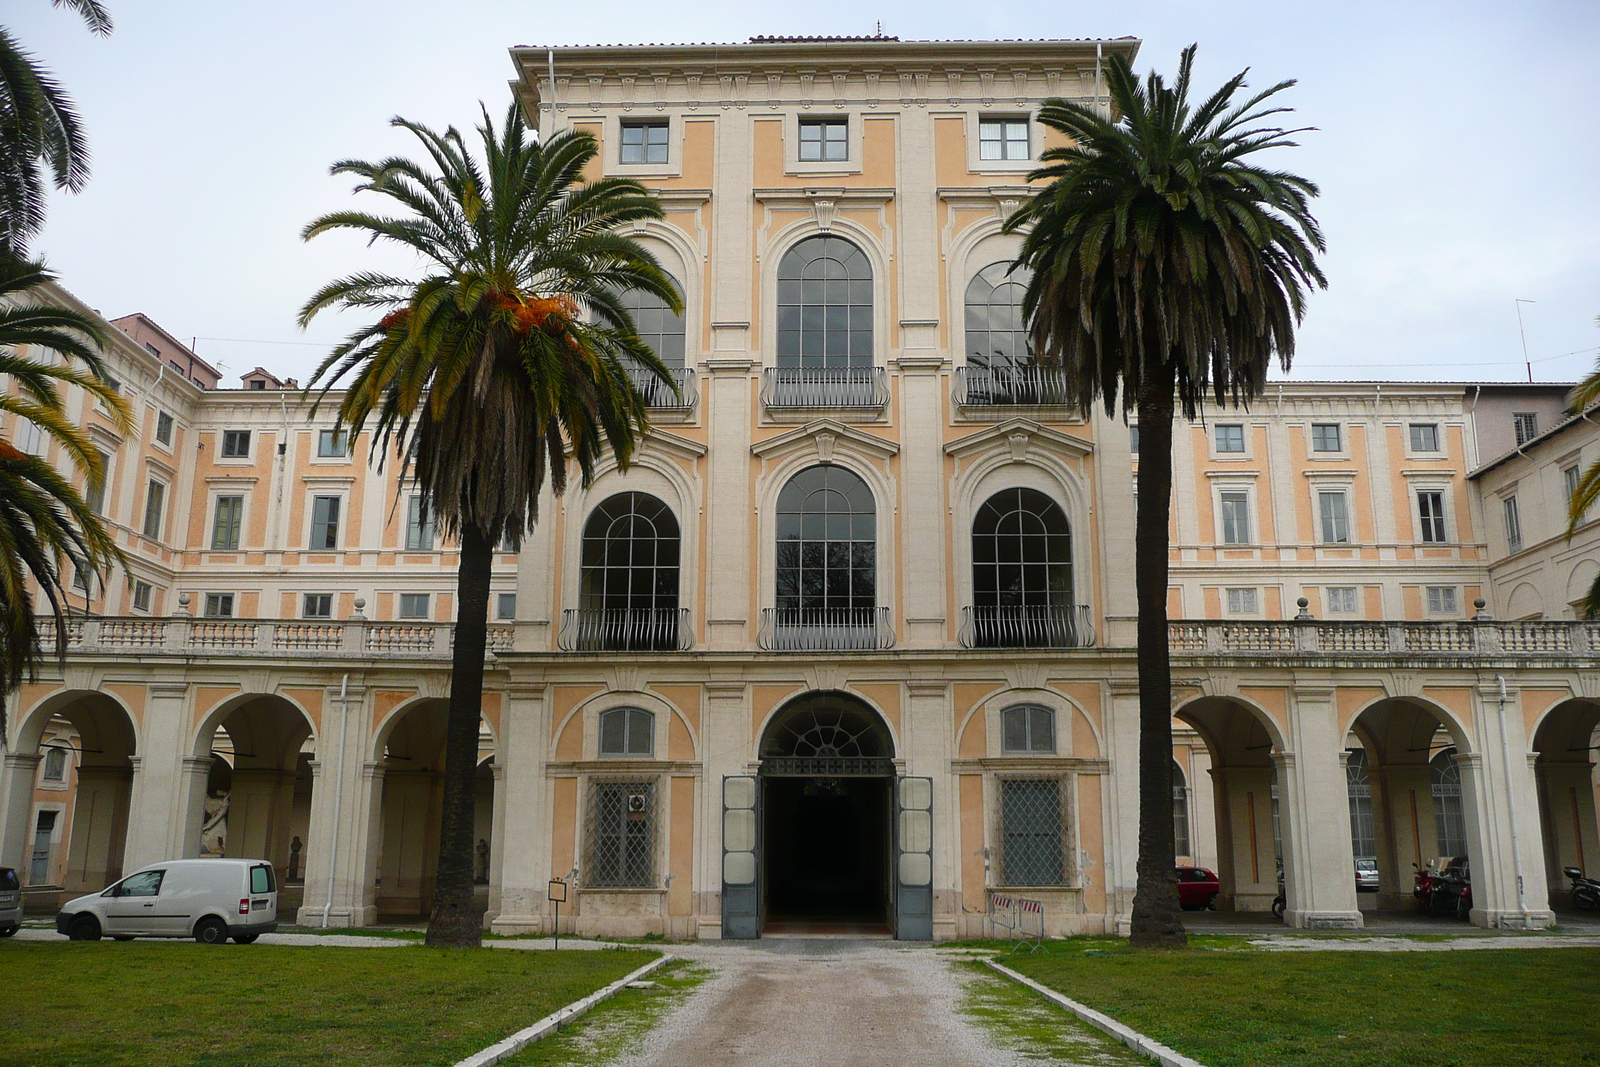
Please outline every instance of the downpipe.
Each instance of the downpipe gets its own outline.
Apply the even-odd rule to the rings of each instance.
[[[331,835],[328,874],[328,890],[322,918],[322,929],[328,929],[331,909],[335,893],[335,868],[338,852],[339,830],[342,811],[342,792],[345,740],[347,735],[348,711],[347,693],[349,674],[345,673],[342,677],[339,695],[341,714],[341,729],[338,765],[335,781],[334,810],[334,823]]]
[[[1520,854],[1520,841],[1516,810],[1515,791],[1510,779],[1511,755],[1505,717],[1508,694],[1507,685],[1503,675],[1496,674],[1495,678],[1498,686],[1499,724],[1503,760],[1507,775],[1507,811],[1511,826],[1511,837],[1513,865],[1523,929],[1528,929],[1530,917],[1526,903],[1523,872]]]

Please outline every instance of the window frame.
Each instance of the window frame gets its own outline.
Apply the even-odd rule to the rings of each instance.
[[[516,621],[516,608],[517,592],[498,592],[496,596],[496,621]],[[508,601],[510,606],[509,613],[506,609]]]
[[[1222,612],[1225,617],[1258,617],[1263,615],[1261,588],[1252,586],[1244,587],[1235,586],[1222,588]],[[1253,602],[1250,608],[1234,608],[1234,594],[1238,594],[1242,605],[1248,593],[1248,599]]]
[[[795,161],[804,164],[842,164],[853,160],[851,129],[854,124],[849,115],[818,115],[798,118],[795,157]],[[810,159],[805,155],[807,143],[817,143],[819,154]],[[837,156],[827,156],[827,149],[836,143],[844,154]],[[818,138],[808,139],[805,132],[813,129],[818,131]],[[841,135],[837,138],[829,136],[829,132],[837,128]]]
[[[253,431],[248,429],[222,429],[218,443],[218,460],[228,460],[249,461],[252,456],[252,450],[255,444]],[[243,451],[238,451],[238,445],[242,439]]]
[[[1354,544],[1349,490],[1342,486],[1332,487],[1319,484],[1313,488],[1317,498],[1318,544],[1348,546]],[[1338,503],[1338,515],[1330,514],[1328,504],[1335,499]]]
[[[1237,459],[1248,458],[1249,452],[1245,423],[1228,422],[1230,423],[1213,423],[1211,439],[1213,455],[1219,458]],[[1222,448],[1224,430],[1229,431],[1239,431],[1238,448]]]
[[[435,544],[437,537],[437,522],[435,516],[429,515],[425,523],[421,519],[422,494],[411,494],[408,498],[403,543],[403,552],[432,552],[436,550]]]
[[[156,443],[170,449],[173,443],[175,428],[175,418],[170,412],[157,408],[156,413],[156,423],[154,437]]]
[[[320,552],[340,551],[339,543],[343,516],[344,494],[313,493],[310,499],[311,506],[307,510],[308,524],[306,552]],[[324,502],[331,502],[329,513],[319,520],[317,513],[319,505]],[[330,533],[333,544],[327,545]],[[317,537],[321,527],[322,538]]]
[[[1407,436],[1406,440],[1408,456],[1434,456],[1443,454],[1441,426],[1438,422],[1412,422],[1407,424]],[[1432,434],[1432,448],[1419,443],[1419,432]]]
[[[113,455],[95,445],[94,450],[100,455],[102,462],[102,473],[100,478],[86,477],[84,492],[84,500],[91,512],[99,516],[104,516],[107,503],[107,495],[113,479]]]
[[[1310,432],[1308,436],[1309,454],[1314,457],[1343,456],[1346,451],[1344,445],[1345,437],[1343,424],[1338,422],[1315,422],[1310,424]],[[1319,447],[1319,431],[1323,431],[1323,444],[1326,440],[1326,433],[1330,429],[1333,434],[1334,448]]]
[[[1219,547],[1242,548],[1256,547],[1259,543],[1252,535],[1256,534],[1254,516],[1254,495],[1252,486],[1231,484],[1219,485],[1215,486],[1215,542]],[[1229,539],[1229,498],[1242,498],[1244,528],[1243,539]]]
[[[147,480],[145,505],[141,529],[142,536],[150,540],[160,542],[165,522],[166,500],[168,483],[150,476]]]
[[[1360,615],[1361,608],[1360,586],[1324,586],[1323,591],[1323,609],[1326,614],[1333,615]],[[1349,592],[1353,605],[1350,609],[1336,608],[1333,603],[1333,594],[1342,593]]]
[[[210,619],[228,619],[237,618],[237,594],[232,592],[205,592],[202,599],[202,617]],[[226,608],[225,612],[221,609]]]
[[[396,619],[403,620],[429,621],[432,616],[432,593],[414,593],[402,592],[396,594]],[[409,599],[415,606],[415,598],[421,598],[421,613],[407,613],[406,608]]]
[[[811,462],[779,479],[771,513],[774,519],[769,535],[773,553],[772,602],[776,616],[786,618],[785,612],[795,612],[795,618],[804,619],[808,613],[853,612],[883,607],[887,602],[882,508],[872,484],[851,466]],[[826,512],[821,514],[824,536],[819,539],[805,536],[806,518],[816,514],[805,510],[804,503],[824,491],[844,495],[844,487],[825,484],[805,492],[799,501],[799,511],[787,506],[786,495],[797,479],[815,470],[843,474],[855,479],[864,493],[871,512],[849,511],[849,537],[837,538],[827,531],[828,519],[846,513]],[[865,595],[855,592],[855,573],[866,568],[858,566],[854,547],[849,551],[846,571],[850,593],[836,596],[829,587],[827,571],[840,569],[828,566],[829,549],[822,548],[825,593],[820,606],[805,603],[813,595],[804,592],[808,572],[805,545],[870,545],[871,571],[869,603],[857,603]],[[865,516],[871,523],[871,539],[854,536],[857,518]],[[784,560],[784,545],[794,543],[796,561],[791,568]],[[786,572],[793,570],[795,591],[791,594],[782,593]],[[798,528],[796,536],[784,537],[787,528]]]
[[[619,120],[617,165],[621,167],[661,167],[671,164],[672,126],[670,119],[662,118],[626,118]],[[642,137],[639,146],[642,158],[629,160],[627,154],[629,148],[628,133],[632,130],[641,131]],[[662,131],[662,138],[659,146],[661,159],[650,159],[650,149],[654,146],[648,132],[658,129]]]
[[[1460,615],[1460,594],[1459,587],[1452,585],[1423,585],[1422,590],[1422,605],[1425,615]],[[1440,602],[1439,606],[1435,606],[1436,593]],[[1447,598],[1449,602],[1447,606],[1443,603]]]
[[[348,461],[352,456],[354,442],[347,429],[338,429],[318,428],[317,433],[315,458],[321,460],[330,460]],[[329,441],[342,442],[342,451],[328,451]]]
[[[1004,774],[995,776],[994,808],[995,816],[994,824],[999,862],[998,883],[1006,887],[1069,887],[1075,884],[1075,873],[1071,858],[1073,845],[1070,797],[1063,775],[1044,775]],[[1007,794],[1012,790],[1041,784],[1051,785],[1056,798],[1057,828],[1052,832],[1042,828],[1025,830],[1011,827]],[[1058,846],[1056,858],[1043,856],[1046,866],[1058,861],[1059,870],[1042,872],[1055,877],[1040,878],[1019,872],[1011,854],[1014,848],[1013,839],[1027,837],[1044,839],[1055,835]]]
[[[1538,412],[1512,412],[1514,437],[1517,448],[1521,448],[1539,435]],[[1525,435],[1524,427],[1528,428]]]
[[[1000,750],[1003,755],[1014,756],[1055,756],[1058,751],[1057,715],[1054,708],[1035,702],[1023,702],[1004,706],[999,710],[1000,730]],[[1011,723],[1019,714],[1022,718],[1022,748],[1011,744]],[[1044,737],[1037,736],[1042,724]]]
[[[1525,544],[1517,493],[1513,492],[1502,497],[1502,515],[1504,532],[1509,553],[1514,554],[1523,550]]]
[[[244,527],[245,494],[233,492],[215,494],[212,499],[212,532],[209,551],[216,552],[235,552],[240,551],[243,539],[242,535]],[[225,502],[232,502],[234,513],[229,521],[229,527],[225,532],[223,524],[223,507]],[[226,538],[222,537],[226,531],[230,536]]]
[[[302,593],[300,618],[310,620],[332,620],[334,616],[334,593]],[[313,601],[317,601],[316,607],[326,607],[325,611],[313,612]]]
[[[880,329],[880,272],[864,244],[851,236],[829,231],[806,234],[784,247],[770,276],[773,280],[772,299],[770,366],[781,371],[826,373],[833,371],[865,373],[882,365],[879,359],[884,331]],[[820,283],[822,279],[806,277],[807,271],[820,260],[829,259],[845,265],[847,270],[858,255],[865,274],[845,278],[845,298],[842,303],[825,295],[816,301],[806,299],[806,283]],[[868,302],[862,305],[850,292],[852,286],[865,283]],[[833,309],[843,312],[844,329],[827,322]],[[865,328],[856,328],[851,312],[864,307]],[[842,335],[843,350],[830,352],[830,335]],[[855,353],[857,337],[866,334],[866,353]],[[808,338],[821,337],[816,351],[807,352]],[[853,251],[854,255],[827,244],[836,241]],[[785,274],[793,256],[797,265],[792,275]],[[794,309],[791,328],[786,328],[789,309]],[[805,250],[814,243],[818,251],[813,255]]]
[[[1029,115],[980,115],[977,120],[978,130],[978,159],[981,166],[996,163],[1030,162],[1034,159],[1032,122]],[[1021,126],[1023,154],[1011,155],[1016,140],[1011,135],[1013,126]],[[986,144],[998,144],[1001,154],[997,156],[984,155]],[[998,127],[999,137],[985,137],[986,129]]]
[[[41,781],[51,783],[64,783],[67,777],[70,749],[66,746],[47,742],[43,747],[44,758],[41,762]]]
[[[133,588],[130,600],[130,608],[134,611],[150,613],[152,609],[154,588],[152,583],[135,578],[132,583]],[[140,603],[141,599],[145,602]]]
[[[1417,544],[1447,545],[1452,543],[1448,489],[1434,485],[1412,486],[1412,502]],[[1422,502],[1425,495],[1436,497],[1439,503],[1439,515],[1431,517],[1425,514]],[[1430,537],[1429,533],[1439,533],[1443,537]]]
[[[620,705],[602,710],[596,717],[596,759],[654,759],[656,755],[656,714],[646,709],[632,705]],[[607,749],[607,725],[621,718],[622,724],[622,743],[620,749]],[[635,735],[642,725],[645,737],[642,749],[636,750]]]

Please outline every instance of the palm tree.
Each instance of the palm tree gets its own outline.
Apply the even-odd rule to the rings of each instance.
[[[1569,524],[1567,536],[1569,542],[1600,498],[1600,458],[1582,472],[1569,500]],[[1570,410],[1582,414],[1600,401],[1600,361],[1596,369],[1579,384],[1570,398]],[[1600,618],[1600,575],[1597,575],[1578,609],[1584,618]]]
[[[0,411],[10,416],[11,440],[0,436],[0,740],[5,736],[4,697],[34,670],[42,647],[37,628],[34,582],[55,621],[54,649],[59,660],[66,652],[66,590],[71,571],[103,578],[122,554],[71,481],[42,458],[16,447],[19,430],[40,436],[27,444],[42,454],[44,440],[57,441],[69,463],[91,484],[105,476],[104,459],[67,411],[62,386],[78,386],[104,404],[123,433],[131,432],[131,411],[122,397],[109,385],[99,350],[107,338],[98,323],[73,309],[42,302],[33,291],[53,278],[40,265],[0,254],[0,373],[16,387],[0,395]],[[59,353],[60,361],[40,359],[38,348]]]
[[[337,346],[311,379],[326,392],[351,373],[338,418],[355,434],[374,418],[378,460],[393,446],[403,476],[414,469],[424,511],[461,544],[437,886],[426,943],[441,946],[478,945],[480,929],[472,910],[474,793],[492,552],[504,533],[516,544],[536,519],[546,480],[557,495],[566,489],[570,455],[586,485],[607,447],[624,468],[647,426],[645,401],[628,376],[629,364],[641,365],[675,389],[669,371],[640,338],[618,294],[638,288],[681,310],[678,291],[647,250],[617,232],[623,224],[663,217],[659,201],[636,181],[613,178],[582,181],[599,148],[592,134],[568,131],[537,144],[513,102],[499,132],[484,111],[480,165],[453,126],[442,134],[400,118],[392,123],[415,134],[430,156],[431,168],[402,158],[337,163],[331,171],[363,179],[356,191],[387,195],[404,209],[396,218],[347,211],[323,216],[305,227],[305,239],[333,230],[353,230],[406,247],[425,263],[419,279],[364,271],[330,283],[308,301],[299,315],[302,326],[328,307],[382,315]]]
[[[78,193],[89,176],[87,143],[72,101],[51,74],[26,50],[7,28],[0,26],[0,248],[22,255],[28,241],[43,226],[47,193],[43,170],[47,168],[54,186]],[[52,0],[55,6],[66,6],[77,12],[96,35],[110,34],[113,24],[100,0]]]
[[[1137,882],[1132,915],[1133,945],[1185,944],[1173,881],[1171,685],[1166,617],[1172,426],[1175,410],[1193,420],[1210,392],[1218,404],[1244,404],[1259,393],[1274,355],[1288,368],[1307,287],[1327,285],[1314,257],[1325,245],[1308,205],[1318,189],[1302,177],[1256,166],[1247,158],[1269,148],[1291,146],[1297,132],[1260,122],[1290,109],[1262,105],[1295,82],[1286,81],[1234,103],[1246,73],[1237,74],[1196,107],[1189,100],[1195,46],[1183,51],[1176,83],[1170,87],[1153,71],[1142,86],[1124,56],[1112,56],[1107,78],[1116,119],[1059,98],[1045,103],[1038,121],[1070,137],[1070,146],[1048,150],[1029,180],[1050,182],[1006,222],[1009,231],[1028,231],[1018,263],[1033,271],[1023,302],[1035,350],[1043,361],[1060,364],[1075,402],[1085,411],[1102,401],[1108,414],[1136,412],[1141,437],[1135,540],[1140,708],[1140,819]]]

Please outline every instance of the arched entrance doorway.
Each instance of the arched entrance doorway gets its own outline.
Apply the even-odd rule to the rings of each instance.
[[[1552,911],[1569,911],[1573,909],[1569,881],[1562,872],[1565,867],[1577,867],[1591,878],[1600,877],[1600,822],[1596,809],[1595,752],[1600,743],[1600,702],[1570,699],[1549,711],[1534,735],[1535,763],[1547,880]]]
[[[859,699],[840,691],[811,692],[787,704],[769,723],[760,740],[764,932],[889,933],[892,919],[893,743],[888,727],[875,711]]]

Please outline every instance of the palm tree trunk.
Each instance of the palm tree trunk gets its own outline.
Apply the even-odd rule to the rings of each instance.
[[[1131,919],[1131,944],[1140,947],[1180,946],[1187,943],[1173,874],[1175,865],[1172,796],[1172,710],[1167,613],[1174,379],[1171,370],[1164,365],[1144,380],[1137,400],[1140,441],[1136,525],[1137,642],[1140,714],[1139,793],[1139,843],[1136,886]]]
[[[432,947],[480,947],[481,939],[480,921],[473,904],[476,779],[493,544],[486,532],[474,524],[464,524],[461,537],[451,685],[448,710],[441,827],[434,902],[425,942]]]

